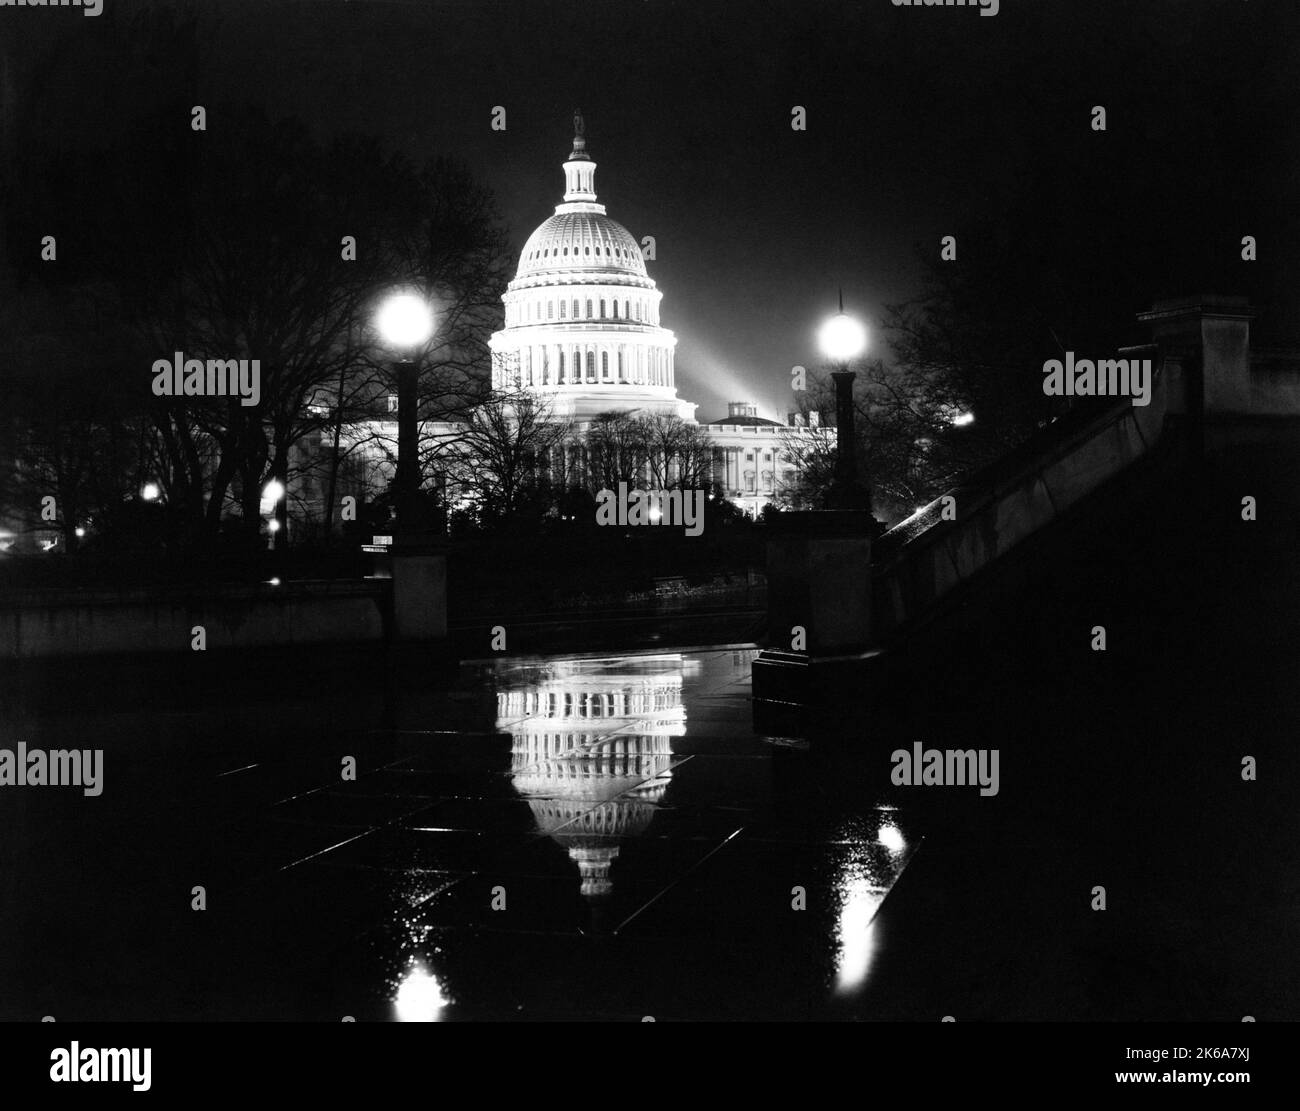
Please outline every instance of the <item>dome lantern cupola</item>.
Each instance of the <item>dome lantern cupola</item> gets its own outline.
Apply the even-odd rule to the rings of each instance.
[[[565,212],[584,211],[604,213],[604,206],[597,204],[594,183],[595,164],[586,148],[584,120],[580,112],[575,110],[573,148],[563,167],[566,179],[565,203],[556,207],[556,213]]]

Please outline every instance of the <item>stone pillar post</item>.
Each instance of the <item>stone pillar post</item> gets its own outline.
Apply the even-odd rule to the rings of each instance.
[[[1153,340],[1164,347],[1177,358],[1191,355],[1199,364],[1199,390],[1187,392],[1199,392],[1203,414],[1210,416],[1243,415],[1254,413],[1257,407],[1252,396],[1250,369],[1250,323],[1258,315],[1244,296],[1202,295],[1157,302],[1150,311],[1139,314],[1139,319],[1151,327]]]
[[[822,709],[843,708],[851,691],[862,689],[864,668],[877,653],[871,649],[871,544],[879,526],[868,511],[779,512],[771,519],[767,553],[768,643],[753,665],[754,727],[761,732],[807,736]]]
[[[1266,416],[1273,408],[1273,400],[1251,375],[1250,324],[1257,314],[1244,296],[1203,295],[1157,302],[1150,311],[1139,314],[1139,319],[1151,327],[1153,340],[1161,352],[1161,372],[1169,411],[1186,415],[1188,447],[1193,460],[1203,460],[1206,452],[1226,431],[1224,421],[1245,416]]]

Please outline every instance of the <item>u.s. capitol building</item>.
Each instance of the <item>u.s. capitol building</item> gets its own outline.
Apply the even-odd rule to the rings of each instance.
[[[786,424],[760,416],[756,405],[747,401],[730,402],[726,416],[701,424],[696,419],[697,404],[678,397],[675,376],[675,335],[661,323],[662,294],[649,274],[639,242],[597,199],[594,160],[587,147],[581,116],[576,114],[572,149],[562,166],[566,185],[562,201],[526,240],[515,275],[504,294],[504,326],[490,337],[493,389],[505,396],[530,395],[538,413],[567,427],[564,443],[543,463],[555,478],[587,474],[585,441],[594,421],[613,413],[679,420],[704,431],[711,454],[710,487],[753,516],[775,499],[796,468],[788,453],[790,438],[817,435],[818,414],[791,414]],[[375,422],[368,430],[367,486],[380,490],[391,475],[397,428],[395,420]],[[425,423],[423,435],[457,440],[457,424]],[[395,418],[396,396],[388,404]],[[643,488],[654,485],[647,473]]]
[[[675,336],[661,321],[662,294],[649,274],[638,240],[599,203],[595,186],[596,162],[587,147],[581,116],[576,117],[572,150],[563,164],[566,191],[554,212],[527,238],[515,277],[504,294],[505,326],[491,337],[494,388],[525,388],[555,417],[572,423],[575,452],[594,417],[616,411],[696,421],[697,404],[678,398],[675,376]],[[755,515],[774,497],[794,467],[783,452],[783,442],[794,430],[759,415],[754,403],[730,402],[728,415],[703,425],[713,448],[713,483],[739,507]]]

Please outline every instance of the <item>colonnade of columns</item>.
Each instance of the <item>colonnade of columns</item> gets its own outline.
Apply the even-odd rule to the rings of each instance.
[[[655,302],[632,298],[608,300],[594,297],[585,299],[586,312],[583,314],[584,299],[561,297],[558,303],[554,300],[526,300],[507,305],[507,327],[543,323],[573,323],[587,321],[613,321],[623,323],[628,322],[658,326],[659,320]]]
[[[517,366],[520,384],[526,386],[550,386],[579,383],[598,384],[630,384],[669,387],[674,385],[674,372],[671,348],[619,343],[589,343],[585,344],[541,343],[523,345],[518,350]]]
[[[720,482],[727,493],[752,494],[773,494],[779,479],[780,465],[776,459],[769,461],[764,458],[764,452],[771,451],[775,457],[777,450],[766,444],[756,443],[753,448],[741,447],[722,447],[714,449],[714,469],[715,481]],[[753,452],[754,459],[745,458],[748,452]]]

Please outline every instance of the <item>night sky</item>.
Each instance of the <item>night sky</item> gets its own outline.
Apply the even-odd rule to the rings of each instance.
[[[648,267],[664,294],[663,323],[678,334],[678,388],[706,420],[723,414],[727,399],[755,399],[767,416],[787,411],[790,365],[817,363],[813,334],[842,286],[847,307],[877,324],[886,305],[914,296],[921,272],[916,250],[937,254],[939,238],[1013,210],[1028,180],[1087,181],[1086,187],[1008,219],[1011,250],[1027,219],[1062,227],[1052,260],[1025,255],[1027,280],[1043,265],[1098,267],[1097,251],[1119,276],[1116,312],[1129,318],[1156,297],[1199,292],[1247,293],[1268,307],[1265,334],[1289,340],[1300,312],[1298,45],[1296,5],[1248,0],[1003,0],[995,18],[962,8],[894,8],[888,0],[771,2],[535,0],[222,0],[197,6],[208,15],[195,103],[237,96],[263,103],[272,115],[297,115],[319,130],[376,132],[412,155],[458,155],[495,191],[517,248],[560,200],[574,107],[584,110],[600,200],[636,236],[655,235],[659,258]],[[39,88],[42,124],[72,145],[110,142],[118,121],[150,96],[137,76],[96,70],[88,42],[145,5],[141,0],[106,0],[98,20],[74,10],[0,9],[7,109]],[[1240,236],[1260,239],[1260,262],[1240,262]],[[1107,106],[1109,131],[1097,135],[1088,126],[1093,104]],[[489,129],[494,105],[508,109],[507,130]],[[807,108],[807,132],[789,126],[795,104]],[[62,35],[78,39],[77,49],[50,57]]]

